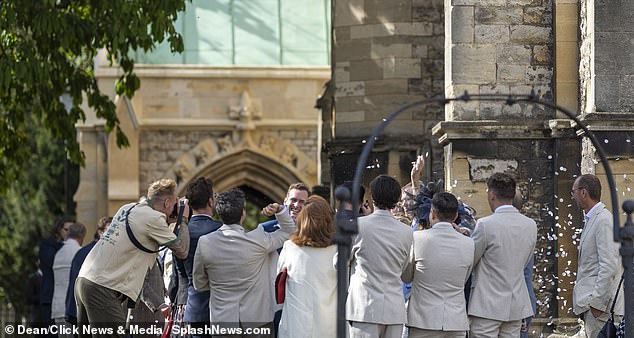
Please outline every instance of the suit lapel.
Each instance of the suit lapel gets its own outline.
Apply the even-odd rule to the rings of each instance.
[[[593,230],[594,224],[598,215],[602,212],[605,207],[601,206],[588,221],[584,226],[581,236],[580,240],[579,249],[579,256],[581,253],[581,251],[583,247],[583,244],[585,241],[590,232]]]

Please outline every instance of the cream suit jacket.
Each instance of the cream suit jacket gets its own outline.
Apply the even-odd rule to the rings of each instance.
[[[198,291],[210,290],[209,308],[211,322],[251,323],[255,322],[262,323],[273,321],[274,312],[272,303],[269,258],[269,254],[279,248],[295,230],[295,225],[288,212],[288,208],[284,207],[282,211],[276,215],[280,225],[280,229],[270,233],[265,232],[262,226],[246,233],[240,224],[224,224],[216,231],[200,237],[194,258],[193,269],[193,287]]]
[[[474,268],[468,314],[483,318],[500,321],[513,321],[532,316],[534,313],[524,279],[523,271],[534,251],[537,234],[537,226],[533,220],[519,213],[517,209],[509,205],[499,207],[492,215],[479,219],[472,235],[475,245]]]
[[[580,238],[577,278],[573,291],[573,310],[575,314],[581,314],[593,307],[604,312],[609,312],[623,270],[619,253],[619,244],[613,241],[612,215],[605,206],[601,203],[585,225]],[[621,288],[615,308],[615,314],[623,315],[623,292]]]
[[[408,263],[413,237],[411,228],[395,219],[390,211],[377,209],[372,214],[358,219],[359,233],[354,237],[351,255],[351,275],[346,306],[346,318],[350,321],[383,324],[402,324],[406,322],[406,311],[401,282],[401,277]]]
[[[407,310],[407,326],[428,330],[457,331],[465,331],[469,329],[464,291],[465,284],[470,274],[473,262],[475,248],[473,240],[457,232],[450,223],[441,222],[434,225],[431,229],[414,232],[413,253],[404,278],[406,282],[413,281],[410,298]]]

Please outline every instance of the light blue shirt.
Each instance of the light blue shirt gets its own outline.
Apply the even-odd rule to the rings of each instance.
[[[593,206],[584,216],[584,223],[588,224],[587,223],[589,220],[591,218],[596,214],[598,209],[602,206],[604,206],[605,205],[601,202],[599,202]]]

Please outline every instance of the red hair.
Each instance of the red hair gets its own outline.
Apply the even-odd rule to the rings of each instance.
[[[313,195],[308,198],[306,203],[298,215],[296,220],[297,226],[297,231],[290,236],[290,240],[298,246],[319,247],[318,248],[326,247],[332,244],[332,237],[335,233],[334,215],[334,211],[325,199],[317,195]]]

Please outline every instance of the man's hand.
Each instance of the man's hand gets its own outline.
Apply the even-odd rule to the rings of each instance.
[[[360,216],[366,216],[372,213],[372,211],[369,204],[367,200],[366,201],[363,205],[360,206]]]
[[[187,218],[188,216],[189,218],[189,207],[187,198],[183,197],[179,200],[184,202],[184,205],[183,216]],[[180,201],[179,203],[179,211],[180,209]]]
[[[527,332],[528,328],[527,326],[527,322],[526,319],[522,319],[521,324],[521,332]]]
[[[469,237],[471,237],[471,230],[465,227],[461,227],[454,223],[452,223],[454,230],[463,235]]]
[[[591,314],[592,314],[594,318],[597,318],[603,314],[603,311],[596,309],[592,307],[590,307]]]
[[[281,212],[282,210],[283,209],[281,205],[277,203],[272,203],[262,209],[261,213],[264,215],[269,216],[269,217],[274,215],[277,213]]]
[[[416,160],[416,161],[412,162],[412,167],[410,175],[411,176],[412,184],[416,181],[420,179],[420,176],[424,168],[425,162],[424,155],[419,155]]]

